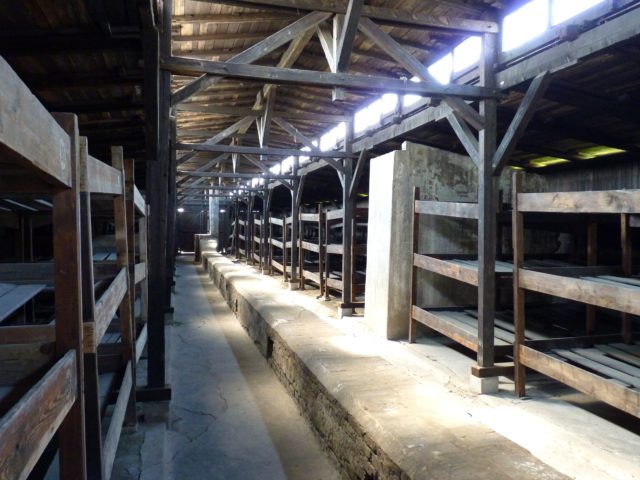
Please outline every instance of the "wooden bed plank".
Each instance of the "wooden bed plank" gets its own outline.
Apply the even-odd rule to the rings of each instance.
[[[625,285],[618,286],[576,278],[553,275],[525,269],[519,269],[519,287],[530,290],[593,305],[629,313],[640,315],[640,289]]]
[[[132,387],[132,365],[130,361],[127,364],[118,395],[112,414],[110,423],[103,443],[104,459],[104,478],[108,480],[111,476],[113,465],[124,420],[128,402]]]
[[[585,357],[626,374],[636,378],[640,381],[640,368],[634,366],[628,363],[616,359],[595,348],[585,348],[581,349],[573,349],[574,352]]]
[[[33,298],[47,286],[43,284],[33,284],[31,285],[16,285],[13,289],[4,292],[4,294],[0,295],[0,323]]]
[[[612,357],[613,357],[640,368],[640,357],[618,349],[612,346],[608,345],[595,345],[595,348]]]
[[[559,381],[586,394],[598,399],[635,416],[640,416],[640,391],[623,387],[619,383],[606,380],[600,376],[580,368],[558,360],[546,354],[520,344],[519,349],[519,357],[522,364]]]
[[[477,268],[472,268],[461,264],[457,264],[447,261],[441,260],[437,258],[416,253],[413,257],[413,265],[416,267],[440,274],[447,277],[455,279],[462,282],[477,286],[478,280]]]
[[[478,347],[477,342],[477,331],[467,325],[452,322],[439,315],[441,313],[436,314],[420,308],[414,305],[412,308],[412,319],[425,325],[452,339],[458,343],[475,352],[477,352]]]
[[[628,385],[636,387],[640,387],[640,379],[624,373],[601,363],[600,360],[596,361],[579,353],[575,350],[567,350],[557,349],[553,352],[564,358],[596,372],[600,375],[616,379]],[[582,352],[589,349],[581,349]]]
[[[518,211],[525,212],[585,213],[609,213],[613,214],[626,213],[640,213],[640,190],[622,190],[591,191],[569,192],[531,193],[519,193],[517,201],[518,205]]]
[[[4,162],[8,160],[28,169],[53,187],[60,188],[71,186],[71,171],[69,164],[71,145],[69,136],[31,92],[9,65],[4,58],[0,57],[0,126],[0,155]],[[10,181],[6,186],[11,187]]]
[[[135,265],[135,270],[134,274],[135,284],[139,283],[146,278],[146,264],[145,262],[141,262],[136,264]]]
[[[76,369],[76,352],[72,350],[66,353],[21,399],[0,421],[0,478],[20,480],[26,479],[49,442],[68,413],[76,398],[77,392]]]
[[[136,211],[139,216],[146,216],[146,205],[145,200],[138,188],[134,184],[134,203]]]
[[[86,181],[81,181],[80,187],[82,192],[94,193],[95,194],[121,195],[123,191],[123,178],[119,171],[107,164],[91,156],[87,156],[86,163],[87,172]]]
[[[95,322],[84,324],[84,348],[86,352],[95,352],[97,347],[111,322],[126,292],[127,286],[127,268],[122,268],[119,273],[108,288],[96,303],[95,308]]]

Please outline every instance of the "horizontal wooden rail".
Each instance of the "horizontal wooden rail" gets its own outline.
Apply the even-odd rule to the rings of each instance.
[[[111,475],[125,415],[128,401],[131,393],[133,381],[132,378],[132,366],[131,361],[127,362],[117,398],[105,438],[103,446],[104,472],[103,478],[110,479]]]
[[[301,213],[300,216],[300,221],[318,222],[320,219],[320,215],[317,213]]]
[[[588,371],[583,368],[575,366],[526,346],[520,345],[518,347],[520,362],[524,365],[561,382],[586,394],[603,401],[632,415],[640,416],[640,392],[636,389],[630,389]]]
[[[136,263],[134,270],[134,275],[135,283],[136,285],[146,278],[146,262]]]
[[[88,155],[87,160],[87,169],[86,184],[83,176],[81,179],[81,191],[97,194],[118,195],[123,194],[123,179],[121,173],[117,170],[109,165]]]
[[[134,203],[138,216],[146,216],[146,205],[144,197],[141,194],[138,188],[134,184]]]
[[[76,352],[72,350],[66,353],[20,400],[0,421],[0,480],[22,480],[26,479],[64,419],[77,397]]]
[[[344,210],[342,209],[336,209],[338,210],[333,210],[327,211],[325,216],[327,221],[342,219],[344,214]]]
[[[304,250],[313,252],[318,253],[320,252],[320,246],[319,244],[306,241],[302,241],[300,245],[300,248]]]
[[[34,343],[38,343],[55,342],[55,327],[52,323],[47,325],[25,325],[0,327],[0,345]]]
[[[478,219],[478,205],[474,203],[444,202],[436,201],[426,201],[416,200],[414,206],[415,213],[459,218]]]
[[[0,370],[0,386],[9,386],[16,385],[40,371],[45,367],[52,364],[54,357],[54,342],[39,342],[37,343],[5,344],[0,346],[0,364],[2,367]]]
[[[48,285],[53,285],[54,273],[54,267],[53,262],[36,262],[34,263],[4,263],[0,264],[0,282],[5,282],[18,284],[29,283],[45,283]],[[107,277],[112,277],[118,273],[117,262],[109,261],[99,261],[94,263],[94,275],[96,279],[101,279]]]
[[[49,185],[55,188],[69,187],[71,183],[71,170],[68,166],[71,153],[71,146],[69,137],[56,121],[21,80],[4,58],[0,57],[0,123],[0,156],[4,162],[11,162],[28,170],[30,175],[27,180],[32,183],[37,179],[43,180]],[[15,180],[4,182],[0,179],[3,186],[9,188],[17,186]]]
[[[127,269],[123,267],[119,273],[95,305],[95,321],[85,323],[84,328],[84,337],[83,342],[85,352],[95,352],[97,347],[105,333],[115,314],[127,290]]]
[[[633,314],[640,315],[640,288],[622,284],[618,286],[610,283],[606,283],[585,279],[553,275],[520,268],[519,273],[519,287],[525,289],[597,306]]]
[[[640,190],[630,190],[589,191],[577,192],[528,193],[519,193],[517,200],[518,211],[525,212],[583,213],[609,213],[613,214],[628,213],[640,213]]]
[[[283,221],[281,218],[271,217],[270,216],[269,221],[270,223],[274,225],[283,226]]]
[[[453,263],[433,257],[419,254],[414,254],[413,266],[436,273],[466,283],[477,286],[478,282],[478,274],[477,269]]]

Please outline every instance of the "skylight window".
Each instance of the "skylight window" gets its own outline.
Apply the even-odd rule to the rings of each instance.
[[[476,64],[480,60],[482,48],[482,37],[474,36],[466,39],[455,48],[453,52],[453,71],[457,73],[463,71]]]
[[[355,113],[354,118],[354,129],[355,133],[359,133],[365,131],[367,127],[367,109],[366,107]]]
[[[514,12],[504,18],[502,32],[502,51],[510,51],[533,39],[543,33],[549,27],[549,19],[548,0],[533,0]]]
[[[593,7],[604,2],[604,0],[554,0],[552,4],[551,15],[552,25],[557,25]]]
[[[403,105],[404,107],[408,107],[418,102],[421,98],[419,95],[408,94],[403,96]],[[416,75],[409,80],[416,83],[420,81],[420,80]]]
[[[451,53],[446,55],[427,68],[429,72],[438,82],[442,84],[446,84],[450,83],[453,70],[453,56]]]
[[[381,115],[385,115],[395,111],[398,101],[398,95],[391,93],[389,94],[384,94],[381,99]]]
[[[378,99],[368,106],[367,111],[367,126],[375,126],[379,124],[381,116],[382,104],[382,100]]]

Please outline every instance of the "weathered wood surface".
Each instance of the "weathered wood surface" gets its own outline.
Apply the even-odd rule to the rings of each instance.
[[[85,324],[84,333],[84,349],[88,352],[95,352],[97,347],[113,318],[127,290],[127,268],[122,268],[119,273],[101,297],[96,303],[95,310],[95,322],[89,324]]]
[[[456,264],[449,261],[445,261],[434,257],[418,254],[414,254],[413,259],[413,265],[416,267],[458,280],[462,282],[477,286],[478,282],[478,270],[469,265]]]
[[[520,288],[531,290],[567,299],[633,314],[640,315],[640,287],[633,286],[619,281],[609,281],[595,277],[575,278],[548,274],[525,269],[519,269],[519,284]]]
[[[415,213],[461,218],[477,219],[478,213],[478,205],[474,203],[445,202],[416,200],[414,208]]]
[[[0,372],[0,385],[5,386],[9,386],[14,385],[26,379],[47,365],[50,365],[54,359],[54,346],[53,342],[38,343],[11,344],[0,345],[0,365],[2,365]]]
[[[137,187],[138,186],[134,186],[134,203],[136,210],[137,215],[142,216],[146,216],[146,205],[145,200]]]
[[[132,363],[129,361],[126,366],[125,371],[114,408],[111,416],[111,420],[103,443],[104,455],[104,471],[103,478],[110,479],[114,462],[127,407],[133,384],[132,379]]]
[[[26,479],[73,404],[77,394],[76,359],[76,352],[72,350],[66,353],[27,393],[0,421],[0,480],[22,480]]]
[[[124,182],[123,178],[119,171],[107,164],[90,156],[86,156],[86,166],[87,172],[86,181],[81,181],[80,187],[82,192],[86,192],[96,194],[119,195],[123,193]]]
[[[640,213],[640,190],[627,190],[590,191],[578,192],[521,193],[518,194],[518,210],[524,212],[584,213]]]
[[[145,261],[140,263],[135,264],[135,284],[137,284],[144,280],[146,277],[146,265]]]
[[[60,126],[20,79],[5,60],[0,56],[0,120],[0,157],[3,163],[11,162],[29,170],[54,187],[58,188],[71,185],[71,170],[69,166],[71,147],[69,136]]]
[[[36,296],[40,292],[44,289],[46,285],[42,284],[26,285],[0,284],[0,322],[1,322]]]
[[[635,416],[640,416],[640,391],[628,388],[620,383],[606,379],[599,375],[588,371],[583,368],[572,365],[558,358],[538,351],[529,347],[519,345],[519,357],[522,364],[559,381],[586,394],[598,399]]]
[[[24,325],[0,327],[0,344],[4,345],[26,343],[43,343],[55,341],[55,327],[52,323],[48,325]]]

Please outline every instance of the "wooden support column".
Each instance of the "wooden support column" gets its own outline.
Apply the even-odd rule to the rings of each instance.
[[[595,266],[597,263],[597,238],[598,224],[594,220],[588,223],[587,232],[587,266]],[[596,307],[593,305],[586,305],[586,330],[587,334],[591,335],[595,333],[596,323]]]
[[[166,282],[167,294],[167,306],[172,312],[172,299],[171,295],[174,282],[176,249],[177,210],[176,183],[176,150],[170,147],[169,152],[168,182],[167,221],[167,243],[166,254],[167,278]],[[176,115],[170,115],[169,124],[170,142],[172,146],[176,141]]]
[[[622,267],[624,275],[629,276],[633,275],[633,256],[631,236],[631,232],[629,226],[629,214],[624,213],[620,215],[621,235],[622,261]],[[629,344],[633,343],[632,320],[632,316],[628,313],[622,313],[622,332],[625,343]]]
[[[291,181],[294,188],[291,191],[292,200],[291,217],[291,272],[289,284],[291,289],[298,289],[298,267],[299,261],[298,248],[299,226],[299,203],[300,199],[299,194],[299,190],[301,187],[301,183],[298,176],[297,178],[299,166],[299,157],[294,155],[293,160],[292,174],[297,177]]]
[[[125,174],[123,148],[115,145],[111,150],[111,165],[120,172],[124,181],[122,195],[115,196],[113,201],[114,209],[115,233],[118,269],[126,268],[128,272],[127,281],[127,289],[119,307],[118,314],[120,325],[122,348],[122,356],[123,364],[131,363],[131,374],[132,378],[125,417],[125,423],[129,426],[137,425],[135,387],[135,341],[134,308],[135,272],[130,257],[133,253],[129,240],[133,235],[133,217],[134,213],[133,196],[133,186],[130,179],[128,185]],[[131,190],[130,201],[126,196],[127,189]]]
[[[252,252],[253,252],[253,235],[252,222],[253,218],[252,213],[255,197],[253,194],[249,194],[247,202],[246,220],[244,233],[245,235],[245,241],[244,245],[245,249],[245,259],[247,264],[252,265],[254,264]]]
[[[271,236],[270,231],[269,213],[272,194],[272,190],[267,188],[264,192],[263,201],[263,210],[262,214],[263,218],[263,223],[261,229],[261,233],[263,245],[263,253],[262,274],[270,274],[271,258],[271,247],[270,240]]]
[[[79,160],[78,162],[79,142],[77,117],[73,114],[61,113],[53,116],[70,137],[70,151],[71,187],[53,194],[54,264],[56,354],[59,358],[69,351],[75,351],[76,368],[75,401],[58,429],[60,477],[66,480],[83,480],[87,479],[86,457],[84,399],[83,391],[84,375],[82,336],[82,304],[80,207]]]
[[[147,197],[150,207],[148,224],[149,230],[149,249],[148,254],[149,290],[155,293],[149,297],[148,326],[148,390],[153,391],[165,388],[166,379],[165,364],[165,312],[167,304],[166,293],[166,268],[167,212],[169,145],[168,112],[169,112],[170,76],[166,71],[160,72],[159,65],[160,51],[163,55],[170,54],[170,24],[171,0],[163,2],[169,17],[168,27],[163,31],[162,40],[155,24],[146,25],[144,37],[145,93],[145,110],[147,138]],[[166,13],[163,17],[163,23],[167,25]]]
[[[518,194],[522,189],[522,173],[516,171],[513,175],[512,218],[512,223],[513,235],[512,240],[514,255],[513,278],[513,282],[514,326],[515,330],[514,347],[514,356],[515,370],[514,374],[515,388],[515,392],[517,396],[521,397],[525,395],[526,382],[526,370],[520,359],[520,345],[524,345],[525,337],[525,290],[519,287],[520,284],[519,279],[520,269],[524,261],[524,233],[523,214],[518,211]]]
[[[343,180],[342,184],[343,190],[343,219],[342,242],[343,249],[342,264],[342,301],[338,313],[339,317],[352,315],[352,289],[353,257],[352,253],[353,237],[353,224],[355,201],[351,196],[350,192],[353,176],[353,158],[345,158],[343,162]],[[352,145],[354,134],[354,123],[351,121],[346,123],[346,130],[344,144],[344,151],[349,154],[352,153]]]
[[[497,122],[496,101],[492,99],[485,99],[480,102],[480,113],[484,119],[484,127],[479,131],[478,186],[478,348],[477,359],[479,368],[488,368],[494,365],[495,268],[496,246],[497,177],[493,176],[493,160],[496,149]],[[492,34],[485,34],[483,40],[483,50],[480,62],[480,80],[483,87],[495,88],[494,67],[497,49],[497,37]],[[476,379],[480,384],[480,392],[485,394],[498,389],[498,377]]]
[[[239,231],[240,225],[239,221],[240,213],[240,205],[239,200],[237,197],[235,200],[235,218],[234,235],[233,239],[234,247],[234,251],[236,259],[240,259],[239,244]]]

